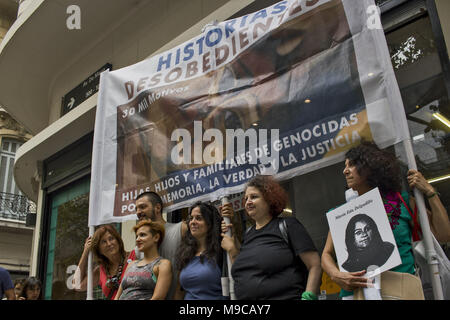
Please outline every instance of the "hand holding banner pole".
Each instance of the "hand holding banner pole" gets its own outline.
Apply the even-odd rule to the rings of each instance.
[[[384,69],[385,74],[383,80],[386,82],[387,98],[390,103],[392,110],[398,110],[393,114],[395,121],[395,125],[397,137],[401,139],[405,151],[409,170],[410,169],[418,170],[412,146],[408,124],[399,87],[396,81],[387,44],[385,35],[382,28],[378,29],[374,28],[367,34],[373,37],[374,49],[377,51],[375,55],[380,58],[380,63]],[[435,300],[443,300],[443,293],[439,273],[437,256],[434,247],[429,223],[422,193],[416,188],[413,190],[419,215],[420,224],[422,229],[424,243],[434,296]],[[357,3],[365,7],[374,6],[374,0],[366,0]],[[348,5],[351,5],[349,0]]]
[[[419,214],[420,225],[422,230],[423,241],[428,265],[429,265],[429,271],[435,300],[444,300],[441,280],[439,274],[438,260],[436,252],[434,248],[432,236],[425,205],[423,194],[416,188],[413,189],[416,204]],[[408,139],[403,142],[405,148],[409,169],[417,170],[417,168],[412,147],[411,140]]]
[[[89,250],[88,259],[88,264],[87,283],[87,295],[86,300],[93,300],[93,255],[92,250]],[[90,226],[89,229],[89,236],[92,237],[94,233],[94,226]]]
[[[234,291],[234,281],[231,274],[231,270],[232,264],[231,259],[229,254],[228,253],[226,254],[227,260],[228,275],[229,283],[229,287],[228,285],[230,299],[232,300],[236,300],[235,294]],[[222,206],[229,203],[228,197],[224,196],[221,200]],[[229,216],[224,216],[223,218],[226,224],[231,224],[231,220]],[[227,236],[231,237],[233,235],[232,234],[230,227],[226,233]]]

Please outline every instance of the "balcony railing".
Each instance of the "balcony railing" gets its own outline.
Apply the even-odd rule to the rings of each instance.
[[[36,204],[30,201],[27,197],[15,194],[0,192],[0,219],[9,219],[21,221],[26,221],[27,214],[32,213],[36,213]]]

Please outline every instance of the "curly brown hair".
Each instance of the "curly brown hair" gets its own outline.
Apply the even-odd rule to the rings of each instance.
[[[345,154],[345,158],[349,160],[350,164],[355,166],[359,175],[366,178],[368,185],[373,188],[378,187],[382,193],[397,192],[401,192],[401,171],[399,162],[395,155],[385,150],[380,150],[375,143],[363,140],[359,145],[351,149]]]
[[[124,260],[126,256],[126,252],[124,248],[124,244],[122,239],[120,235],[116,229],[113,225],[101,225],[95,232],[92,238],[92,251],[98,263],[107,269],[111,264],[109,259],[100,252],[100,241],[104,234],[108,232],[116,239],[119,245],[119,251],[121,255],[122,260]]]
[[[160,236],[157,244],[158,248],[159,248],[164,238],[165,234],[165,228],[163,224],[159,222],[153,221],[149,219],[147,219],[141,221],[132,228],[135,233],[136,233],[138,229],[144,226],[148,226],[153,236],[157,234]]]
[[[272,176],[266,175],[257,175],[251,180],[246,184],[245,191],[249,187],[253,187],[259,190],[262,194],[264,199],[269,206],[270,210],[270,214],[273,216],[277,216],[282,213],[288,202],[288,197],[287,193],[284,189]]]

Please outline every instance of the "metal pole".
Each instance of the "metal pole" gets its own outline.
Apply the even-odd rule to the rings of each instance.
[[[229,289],[230,299],[232,300],[236,300],[236,298],[234,288],[234,281],[231,274],[231,270],[232,264],[231,259],[229,254],[228,253],[226,254],[227,258],[228,275],[229,281]],[[224,196],[226,197],[222,197],[221,201],[222,205],[229,203],[228,197]],[[231,221],[229,217],[224,217],[224,220],[226,224],[230,224],[232,222]],[[226,235],[231,237],[232,235],[231,230],[229,229],[226,234]]]
[[[426,210],[423,194],[416,188],[413,189],[414,195],[417,208],[418,208],[420,224],[421,226],[426,259],[429,266],[430,277],[432,285],[435,300],[444,300],[441,280],[439,275],[439,271],[437,255],[435,250]],[[412,169],[417,170],[417,166],[415,160],[411,140],[409,139],[403,141],[409,168]]]
[[[88,256],[88,260],[87,281],[87,296],[86,300],[93,300],[93,255],[92,250],[89,250]],[[94,233],[94,226],[89,226],[89,236],[92,237]]]

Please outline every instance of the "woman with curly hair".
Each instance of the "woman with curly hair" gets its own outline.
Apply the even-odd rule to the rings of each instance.
[[[190,208],[187,223],[188,228],[178,249],[176,266],[179,273],[179,279],[175,299],[196,300],[219,300],[223,299],[221,287],[221,271],[223,256],[220,231],[221,221],[221,216],[218,210],[213,205],[203,202],[197,202]]]
[[[414,198],[409,196],[407,192],[401,192],[401,179],[399,162],[394,155],[384,150],[380,150],[373,142],[362,141],[360,145],[351,149],[346,153],[345,167],[343,171],[348,187],[356,191],[360,196],[376,187],[380,190],[384,205],[402,261],[401,265],[395,267],[391,271],[415,274],[414,258],[411,241],[413,226],[413,222],[409,211],[413,212],[415,208]],[[431,208],[428,214],[431,229],[437,240],[441,242],[446,242],[450,240],[450,224],[447,213],[436,192],[419,171],[415,170],[408,170],[407,178],[410,188],[418,188],[426,197]],[[363,275],[368,271],[364,269],[353,272],[340,272],[335,260],[335,253],[330,231],[322,255],[322,269],[342,288],[341,297],[343,298],[352,296],[354,289],[368,287],[368,279]],[[408,204],[411,209],[404,206]]]
[[[231,272],[235,283],[234,289],[238,299],[301,299],[308,300],[315,299],[320,286],[321,276],[320,258],[311,238],[303,226],[295,217],[281,218],[276,217],[284,210],[288,200],[286,192],[271,176],[261,176],[254,177],[247,185],[245,191],[245,208],[249,217],[255,221],[255,225],[248,229],[244,236],[243,244],[239,250],[234,240],[223,233],[222,247],[229,253],[233,264]],[[287,238],[286,242],[282,230],[283,220]]]
[[[93,281],[94,285],[98,284],[102,287],[102,291],[107,300],[114,300],[116,294],[124,274],[123,272],[126,268],[129,262],[135,260],[136,256],[135,251],[125,252],[123,241],[119,233],[113,225],[102,225],[97,229],[92,237],[88,237],[85,242],[84,249],[73,279],[74,289],[78,291],[86,291],[87,287],[87,263],[89,251],[92,251],[97,264],[93,270]]]

